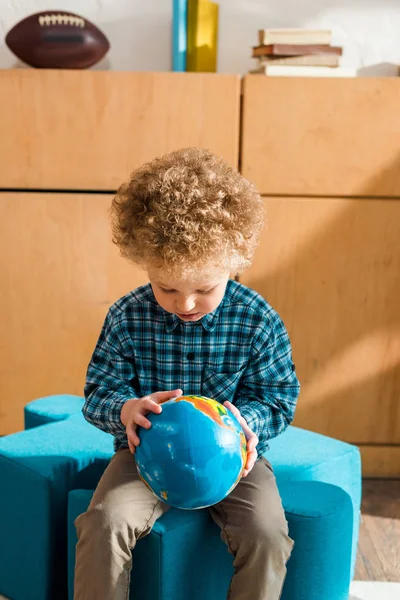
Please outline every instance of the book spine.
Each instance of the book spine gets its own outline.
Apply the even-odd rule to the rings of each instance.
[[[250,73],[255,74],[262,74],[270,76],[281,76],[304,77],[355,77],[357,74],[357,69],[343,67],[335,68],[318,66],[313,67],[297,66],[266,66],[256,69],[251,70]]]
[[[301,45],[306,44],[325,44],[330,45],[332,37],[330,30],[312,30],[298,29],[286,30],[274,29],[270,30],[258,30],[259,45],[280,44],[297,44]]]
[[[269,45],[257,46],[253,47],[253,57],[264,56],[293,56],[316,55],[329,55],[342,56],[342,47],[317,44],[298,45],[294,44],[271,44]]]
[[[272,56],[274,57],[268,56],[258,57],[257,60],[260,67],[265,65],[278,66],[284,65],[293,66],[315,66],[338,67],[340,63],[340,60],[338,56],[330,55],[305,55],[303,56],[284,56],[280,57]]]
[[[187,8],[188,0],[173,0],[172,36],[172,70],[176,72],[186,72],[187,45]]]
[[[187,71],[195,71],[196,55],[196,36],[197,22],[198,4],[198,0],[188,0],[187,13],[187,59],[186,61]]]

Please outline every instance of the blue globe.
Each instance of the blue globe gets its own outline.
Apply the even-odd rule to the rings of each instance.
[[[151,429],[139,429],[140,444],[136,449],[135,457],[139,474],[143,481],[158,498],[171,506],[183,509],[198,509],[213,505],[224,499],[234,488],[240,480],[247,456],[246,439],[242,428],[236,418],[225,406],[214,400],[199,396],[182,396],[162,404],[162,414],[149,413],[148,418],[152,424]]]

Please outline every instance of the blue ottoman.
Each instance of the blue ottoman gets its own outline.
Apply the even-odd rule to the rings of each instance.
[[[64,421],[38,427],[0,438],[0,593],[12,600],[64,600],[67,596],[67,533],[66,529],[68,493],[72,489],[85,487],[94,488],[113,454],[113,439],[111,435],[101,432],[86,422],[81,415],[75,415]]]
[[[132,555],[133,563],[130,600],[226,600],[229,583],[233,573],[232,558],[219,536],[219,530],[206,510],[190,512],[173,509],[157,521],[151,533],[139,542]],[[279,487],[289,526],[289,532],[295,544],[288,566],[288,571],[281,600],[348,600],[351,570],[353,507],[349,495],[336,485],[315,482],[286,482]],[[77,536],[74,524],[76,517],[87,509],[93,492],[86,490],[76,490],[69,493],[68,527],[69,599],[73,600],[73,582]]]
[[[361,461],[360,452],[356,446],[310,431],[290,426],[279,436],[269,441],[270,449],[265,455],[273,466],[279,489],[284,481],[318,481],[332,484],[341,488],[349,494],[353,503],[353,529],[352,568],[351,575],[353,579],[356,560],[359,529],[362,486]]]
[[[39,398],[27,404],[24,408],[24,426],[25,430],[42,425],[67,419],[71,416],[81,413],[84,402],[84,398],[79,396],[66,394],[60,394]]]
[[[67,518],[68,492],[77,489],[93,490],[113,453],[112,437],[85,422],[81,413],[73,415],[74,409],[68,399],[67,410],[54,409],[54,401],[49,401],[53,413],[46,416],[49,423],[0,439],[0,532],[0,593],[14,600],[64,600],[67,596]],[[353,550],[351,564],[354,569],[358,531],[361,488],[360,456],[357,447],[294,427],[290,427],[282,435],[271,441],[267,456],[273,465],[280,490],[285,494],[285,508],[290,522],[290,494],[284,491],[284,484],[292,485],[301,480],[330,483],[344,490],[351,497],[353,512]],[[320,507],[312,494],[307,500],[309,510]],[[46,418],[45,399],[41,399],[36,406],[42,405],[40,418]],[[317,553],[324,548],[321,542],[315,546]],[[200,519],[205,518],[188,513],[188,518]],[[150,536],[140,543],[152,544]],[[50,422],[63,417],[64,421]],[[298,526],[303,528],[304,517]],[[209,553],[205,548],[204,561]],[[168,534],[172,535],[173,522]],[[198,549],[199,557],[203,550]],[[293,596],[290,600],[299,600]]]
[[[356,559],[359,524],[359,515],[361,500],[361,466],[359,450],[354,446],[313,432],[293,427],[289,427],[282,435],[270,441],[270,450],[265,454],[274,467],[277,482],[289,480],[315,480],[338,485],[348,493],[352,499],[355,516],[353,522],[352,577],[354,573]],[[64,394],[39,398],[29,403],[25,408],[25,428],[31,427],[64,419],[81,412],[84,400],[82,397]],[[299,446],[299,452],[292,452],[288,460],[288,448],[293,449]],[[331,468],[327,467],[333,463]]]

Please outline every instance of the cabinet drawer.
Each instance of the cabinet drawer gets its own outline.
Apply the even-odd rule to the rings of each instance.
[[[265,200],[269,224],[263,235],[253,266],[242,276],[242,282],[262,294],[279,313],[287,326],[293,346],[294,360],[302,387],[295,422],[299,426],[354,443],[377,444],[400,444],[399,398],[400,392],[400,200],[357,200],[309,198],[269,198]]]
[[[132,170],[156,156],[185,146],[200,146],[208,148],[238,167],[240,76],[208,74],[47,70],[18,69],[0,71],[0,188],[87,190],[114,190],[128,177]]]
[[[32,193],[0,193],[1,223],[0,227],[2,291],[0,295],[0,309],[2,322],[0,344],[0,436],[23,428],[23,406],[32,399],[50,394],[67,393],[82,395],[87,367],[107,311],[111,304],[130,290],[146,282],[146,275],[119,255],[118,249],[111,241],[108,211],[111,195]]]
[[[262,194],[341,196],[400,196],[400,113],[399,108],[400,78],[310,78],[270,77],[259,75],[249,75],[244,78],[243,88],[242,170],[244,175],[255,182]]]

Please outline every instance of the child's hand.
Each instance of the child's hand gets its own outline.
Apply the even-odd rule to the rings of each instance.
[[[126,428],[126,432],[130,451],[134,454],[136,446],[141,443],[136,431],[138,425],[148,430],[151,426],[150,420],[146,419],[146,415],[150,412],[158,414],[162,413],[161,403],[179,396],[183,393],[181,389],[177,389],[172,391],[157,392],[141,398],[128,400],[122,407],[120,418],[122,423]]]
[[[257,459],[257,452],[256,447],[259,441],[257,436],[249,427],[246,421],[237,408],[230,402],[224,402],[224,406],[230,410],[234,415],[237,419],[241,425],[244,431],[247,441],[247,459],[245,467],[242,474],[243,477],[246,477],[253,467]]]

